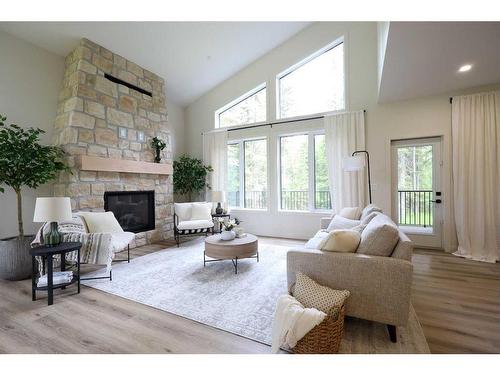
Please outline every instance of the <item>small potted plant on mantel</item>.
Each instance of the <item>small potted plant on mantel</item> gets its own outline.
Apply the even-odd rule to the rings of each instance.
[[[55,179],[60,171],[70,170],[64,160],[64,152],[61,147],[40,145],[39,140],[40,134],[44,133],[42,129],[34,128],[24,129],[14,124],[8,126],[4,124],[6,117],[0,115],[0,193],[4,193],[4,189],[1,185],[6,185],[12,188],[16,194],[17,202],[18,236],[0,239],[0,279],[19,280],[29,277],[31,273],[31,258],[29,254],[29,249],[33,236],[24,234],[22,211],[22,199],[21,188],[26,187],[35,189],[39,186]],[[9,214],[3,212],[5,216]]]
[[[161,139],[157,137],[153,137],[151,141],[151,145],[155,150],[155,157],[154,161],[157,163],[160,163],[161,159],[161,152],[166,146],[166,142]]]

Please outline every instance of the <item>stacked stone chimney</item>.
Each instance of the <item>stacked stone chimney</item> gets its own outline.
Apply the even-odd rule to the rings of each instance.
[[[162,78],[130,61],[86,39],[82,39],[77,47],[65,58],[65,73],[59,97],[57,117],[55,122],[54,143],[64,147],[73,174],[62,174],[54,189],[55,196],[70,196],[73,211],[97,211],[104,209],[104,191],[155,190],[155,230],[137,234],[136,239],[137,246],[173,237],[172,204],[173,200],[172,187],[172,176],[145,174],[110,172],[83,171],[78,169],[78,156],[87,155],[109,158],[153,162],[154,154],[150,144],[151,139],[156,136],[164,140],[168,144],[162,155],[162,163],[172,163],[171,140],[168,124],[165,97],[165,84]],[[151,93],[151,96],[108,79],[106,74]]]

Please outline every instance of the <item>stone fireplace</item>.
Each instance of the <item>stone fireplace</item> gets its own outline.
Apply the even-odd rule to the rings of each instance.
[[[54,187],[54,196],[70,196],[73,210],[94,211],[104,210],[104,196],[106,192],[120,192],[133,191],[137,192],[154,191],[154,229],[136,233],[136,244],[141,245],[172,237],[173,233],[172,208],[173,199],[171,174],[134,171],[119,172],[111,168],[107,170],[101,165],[95,168],[82,168],[82,158],[99,157],[104,161],[108,160],[112,162],[130,160],[146,167],[155,160],[150,144],[151,139],[156,136],[164,140],[167,144],[161,163],[172,164],[170,131],[168,126],[165,96],[165,84],[162,78],[130,61],[86,39],[82,39],[77,47],[65,58],[65,73],[60,93],[54,135],[54,143],[63,146],[67,154],[68,161],[72,169],[72,174],[64,173]]]

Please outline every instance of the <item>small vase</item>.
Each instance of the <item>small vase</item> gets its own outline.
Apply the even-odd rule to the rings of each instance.
[[[220,239],[226,241],[233,240],[236,236],[235,232],[231,230],[231,231],[224,230],[221,232]]]
[[[156,153],[155,160],[154,158],[155,163],[160,163],[161,159],[160,152],[162,151],[158,148],[156,148]]]

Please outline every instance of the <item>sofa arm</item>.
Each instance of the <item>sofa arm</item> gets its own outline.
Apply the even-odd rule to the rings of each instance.
[[[320,229],[327,229],[332,219],[332,217],[324,217],[320,218]]]
[[[406,325],[409,314],[413,268],[412,264],[405,260],[388,257],[369,256],[360,254],[328,253],[317,250],[308,250],[290,250],[287,255],[287,277],[289,289],[295,281],[297,272],[301,272],[307,275],[322,285],[337,289],[349,290],[351,294],[346,305],[346,315],[393,325]]]

